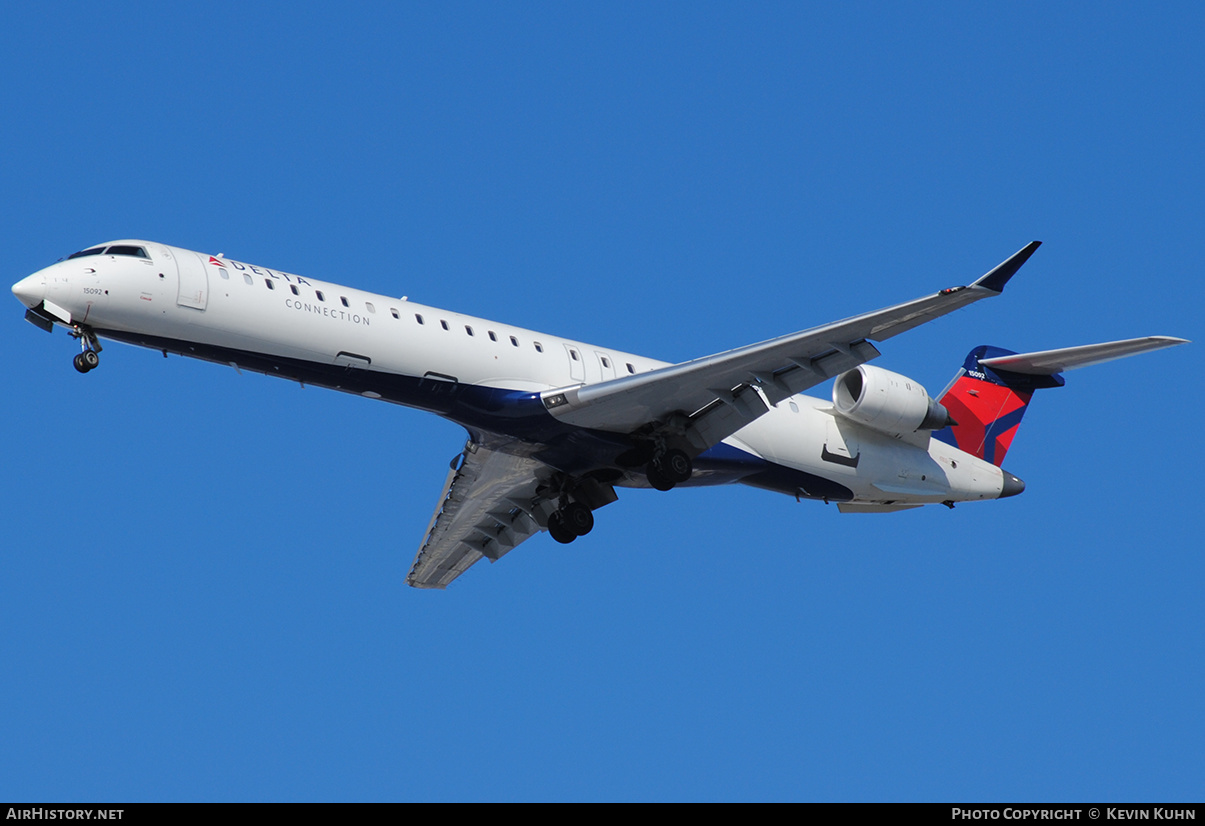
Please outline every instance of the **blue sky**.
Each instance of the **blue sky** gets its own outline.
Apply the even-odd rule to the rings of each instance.
[[[114,344],[89,376],[71,370],[72,341],[28,326],[13,299],[0,332],[5,361],[0,632],[0,800],[1199,800],[1205,784],[1200,438],[1200,343],[1082,371],[1035,399],[1006,465],[1029,485],[1015,500],[864,518],[746,488],[622,492],[587,539],[563,548],[545,536],[433,593],[402,584],[463,431],[427,414]],[[1160,333],[1200,340],[1205,17],[1197,4],[755,4],[284,4],[45,4],[8,9],[0,43],[0,222],[10,283],[77,249],[116,237],[148,238],[674,361],[696,357],[968,282],[1034,238],[1046,242],[1004,294],[886,343],[880,364],[940,390],[975,344],[1031,350]]]

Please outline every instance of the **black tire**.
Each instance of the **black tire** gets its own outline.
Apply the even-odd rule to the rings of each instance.
[[[656,463],[650,462],[646,469],[646,475],[649,483],[655,490],[666,491],[671,490],[675,484],[672,480],[667,479],[658,468]]]
[[[99,355],[94,351],[88,350],[81,353],[82,360],[87,369],[90,370],[96,368],[99,363]]]
[[[675,484],[681,483],[690,479],[693,471],[693,464],[689,456],[681,450],[675,449],[669,449],[657,460],[658,470],[662,476]]]
[[[573,502],[562,509],[563,521],[566,527],[578,536],[583,536],[589,533],[594,526],[594,517],[589,507],[579,502]]]
[[[82,353],[75,355],[73,362],[73,366],[81,374],[88,372],[90,368],[85,363]]]
[[[569,544],[575,540],[577,536],[565,523],[561,511],[556,511],[551,516],[548,523],[548,530],[553,539],[559,543],[564,544]]]

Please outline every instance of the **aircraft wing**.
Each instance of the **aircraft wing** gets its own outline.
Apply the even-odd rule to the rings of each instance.
[[[882,341],[979,300],[1000,294],[1008,281],[1041,244],[1035,240],[969,286],[950,288],[912,301],[722,353],[607,382],[556,389],[541,394],[549,414],[569,424],[606,431],[632,433],[659,426],[677,427],[698,452],[702,452],[768,411],[769,406],[880,355],[871,341]]]
[[[433,516],[406,580],[413,587],[442,589],[482,557],[495,561],[522,542],[544,529],[552,504],[541,499],[539,492],[550,470],[540,461],[499,451],[470,440],[463,454],[455,459]]]

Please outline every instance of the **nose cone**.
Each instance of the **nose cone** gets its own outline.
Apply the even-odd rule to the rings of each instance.
[[[1003,475],[1003,485],[999,498],[1004,498],[1014,496],[1022,493],[1025,489],[1025,484],[1021,479],[1010,473],[1002,471]]]
[[[45,279],[41,274],[35,274],[25,278],[13,285],[12,292],[27,308],[34,308],[44,300],[46,288]]]

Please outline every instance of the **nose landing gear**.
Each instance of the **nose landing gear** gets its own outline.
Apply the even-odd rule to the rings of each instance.
[[[100,344],[98,338],[92,330],[82,325],[74,325],[70,331],[70,335],[80,341],[82,352],[74,357],[73,364],[76,370],[82,374],[90,371],[99,365],[99,352],[103,349]]]

